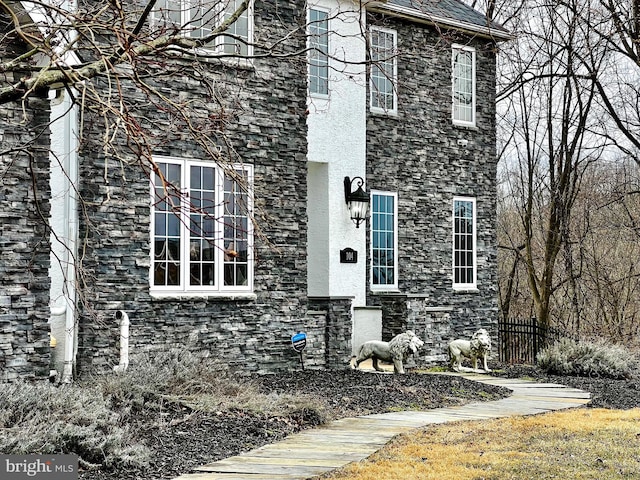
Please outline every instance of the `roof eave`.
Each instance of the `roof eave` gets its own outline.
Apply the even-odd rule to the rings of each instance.
[[[391,14],[395,16],[426,24],[459,30],[468,33],[496,41],[502,41],[511,40],[515,37],[506,30],[495,28],[488,26],[480,26],[470,23],[433,15],[426,14],[413,9],[408,8],[383,2],[372,2],[367,5],[367,10],[382,13]]]

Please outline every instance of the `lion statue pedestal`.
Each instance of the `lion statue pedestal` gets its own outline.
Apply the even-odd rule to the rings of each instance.
[[[470,340],[454,340],[448,344],[448,351],[450,362],[450,367],[457,372],[491,372],[487,365],[487,361],[491,348],[491,339],[486,329],[479,329],[473,335]],[[472,369],[460,366],[464,357],[470,359],[473,365]],[[482,370],[478,370],[478,361],[482,359]]]
[[[362,344],[358,350],[355,359],[355,366],[352,365],[353,368],[358,368],[360,364],[371,357],[374,369],[380,372],[384,370],[378,365],[378,360],[393,363],[394,367],[394,373],[405,374],[403,363],[407,359],[409,355],[417,352],[425,343],[412,331],[408,331],[395,336],[390,342],[378,341],[369,341]]]

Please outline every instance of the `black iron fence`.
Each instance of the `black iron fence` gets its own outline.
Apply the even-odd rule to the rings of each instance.
[[[499,319],[499,356],[501,362],[516,364],[535,364],[538,352],[547,346],[552,344],[562,338],[571,336],[555,328],[539,325],[536,318],[523,319]]]

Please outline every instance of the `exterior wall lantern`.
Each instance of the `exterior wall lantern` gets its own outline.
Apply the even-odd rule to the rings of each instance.
[[[370,198],[369,194],[363,190],[364,180],[360,177],[355,177],[351,179],[347,175],[344,179],[345,200],[349,210],[352,221],[356,224],[356,228],[359,228],[360,223],[364,222],[368,217]],[[354,191],[352,191],[354,181],[358,188]]]

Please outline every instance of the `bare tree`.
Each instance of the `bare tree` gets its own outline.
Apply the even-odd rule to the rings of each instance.
[[[517,209],[521,226],[504,247],[509,249],[525,269],[530,294],[537,318],[544,326],[551,323],[550,311],[553,297],[560,285],[573,281],[571,273],[558,277],[558,263],[565,247],[571,244],[571,223],[575,201],[585,167],[600,157],[604,145],[599,136],[600,126],[594,100],[597,92],[594,80],[577,60],[577,52],[596,54],[602,51],[601,42],[593,38],[574,10],[534,1],[528,3],[521,18],[519,39],[506,52],[505,68],[511,81],[505,85],[501,94],[503,108],[500,125],[504,130],[503,167],[508,173],[507,191]],[[512,282],[516,269],[511,269],[507,282]],[[571,256],[564,255],[565,261],[570,262]]]
[[[615,1],[607,0],[589,0],[578,4],[566,1],[559,2],[566,8],[571,9],[580,20],[607,50],[606,59],[587,51],[580,54],[579,59],[593,78],[599,95],[598,100],[608,115],[610,126],[607,133],[611,141],[627,155],[633,157],[636,162],[640,163],[640,134],[640,106],[640,2],[636,0]]]

